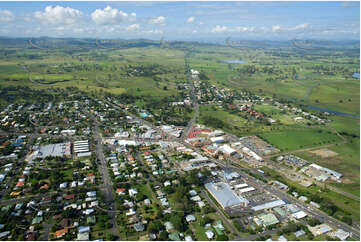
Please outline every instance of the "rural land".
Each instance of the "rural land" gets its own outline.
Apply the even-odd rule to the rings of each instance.
[[[84,38],[16,38],[0,37],[0,240],[99,240],[123,240],[224,241],[229,240],[252,241],[341,240],[360,241],[360,41],[246,41],[238,42],[227,39],[222,43],[136,39],[131,40]]]

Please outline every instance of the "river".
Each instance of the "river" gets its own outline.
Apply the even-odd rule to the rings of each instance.
[[[248,62],[241,60],[225,60],[222,62],[229,64],[245,64]]]
[[[321,111],[323,112],[327,112],[331,114],[336,114],[334,115],[342,116],[351,117],[360,118],[360,115],[358,115],[346,113],[335,111],[328,109],[326,109],[318,107],[312,106],[308,106],[308,108]]]

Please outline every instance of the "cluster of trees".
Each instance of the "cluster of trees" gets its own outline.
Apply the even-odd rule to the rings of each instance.
[[[218,128],[222,128],[226,125],[225,124],[222,120],[217,118],[217,117],[210,116],[206,115],[208,116],[203,116],[202,118],[203,122],[212,127]]]

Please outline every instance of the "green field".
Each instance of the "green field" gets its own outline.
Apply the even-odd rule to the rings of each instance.
[[[306,148],[315,146],[319,146],[331,143],[336,143],[342,140],[335,134],[325,130],[317,129],[307,129],[303,130],[293,130],[278,132],[261,133],[263,134],[258,135],[263,139],[269,143],[283,151],[287,151]]]

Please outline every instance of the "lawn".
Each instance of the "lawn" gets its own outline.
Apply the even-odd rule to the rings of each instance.
[[[299,149],[316,146],[319,146],[331,143],[336,143],[342,140],[335,134],[329,131],[324,130],[320,129],[306,129],[304,130],[292,130],[277,132],[273,132],[263,133],[258,135],[267,142],[283,151],[287,151]]]

